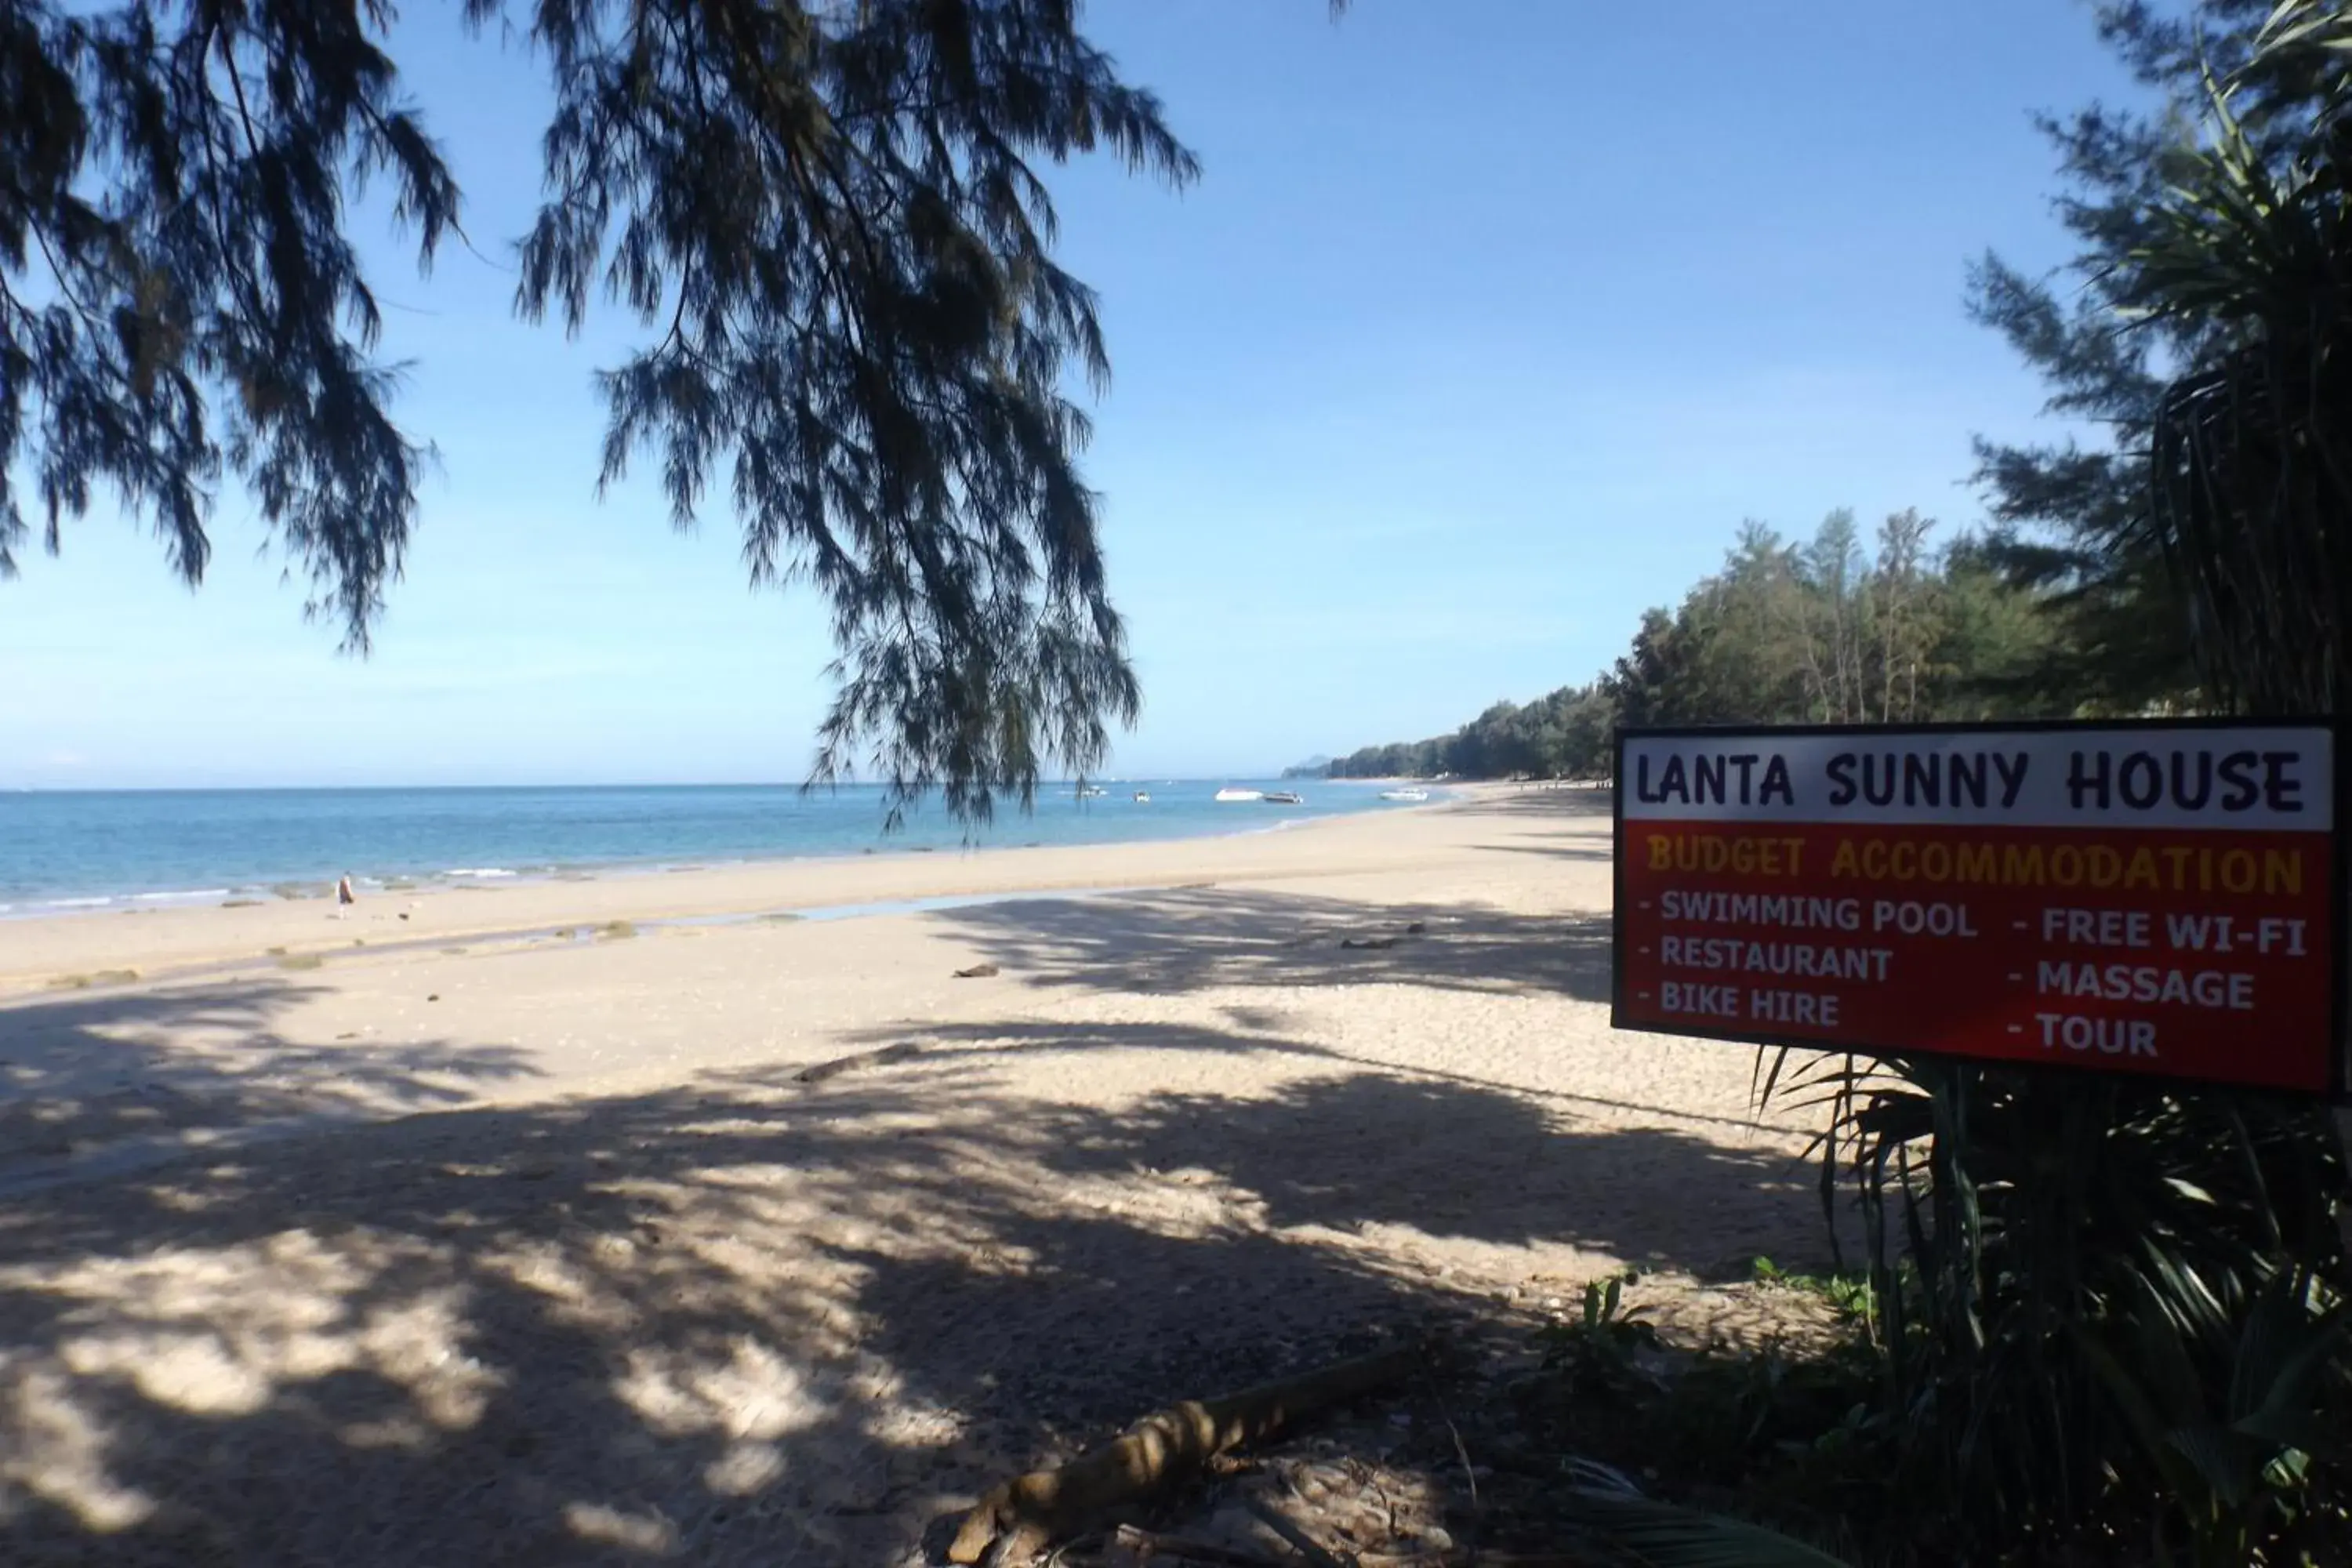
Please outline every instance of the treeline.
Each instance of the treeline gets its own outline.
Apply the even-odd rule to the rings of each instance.
[[[1565,687],[1524,705],[1501,700],[1451,734],[1426,740],[1367,747],[1328,764],[1328,776],[1339,778],[1433,777],[1447,776],[1472,778],[1589,776],[1608,767],[1616,708],[1601,682],[1583,687]]]
[[[1720,570],[1694,585],[1677,608],[1646,611],[1626,653],[1591,683],[1561,688],[1526,704],[1500,701],[1448,735],[1364,748],[1328,765],[1332,777],[1606,778],[1612,766],[1613,731],[1621,725],[1966,721],[2064,715],[2100,706],[2085,681],[2078,602],[2038,575],[2033,552],[2007,534],[1963,534],[1937,544],[1933,522],[1912,509],[1885,518],[1867,542],[1851,511],[1832,512],[1809,540],[1791,541],[1761,523],[1746,523]]]

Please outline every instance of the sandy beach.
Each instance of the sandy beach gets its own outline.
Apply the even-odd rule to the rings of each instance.
[[[1591,1279],[1633,1264],[1668,1324],[1687,1336],[1754,1328],[1753,1257],[1811,1263],[1822,1250],[1801,1123],[1752,1120],[1748,1052],[1608,1030],[1610,857],[1604,795],[1492,791],[1458,803],[1242,837],[1094,848],[872,857],[369,898],[341,919],[318,900],[0,924],[0,1554],[20,1563],[899,1563],[942,1510],[1151,1406],[1338,1354],[1368,1328],[1459,1316],[1529,1321]]]

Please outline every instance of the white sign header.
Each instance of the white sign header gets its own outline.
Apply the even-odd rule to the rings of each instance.
[[[2332,830],[2335,789],[2333,734],[2324,724],[2236,727],[2180,726],[2000,731],[1793,732],[1771,730],[1626,736],[1617,784],[1622,816],[1630,820],[2310,831]]]

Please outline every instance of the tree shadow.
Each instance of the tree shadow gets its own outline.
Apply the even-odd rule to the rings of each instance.
[[[1529,788],[1453,802],[1441,808],[1450,815],[1522,821],[1531,818],[1607,819],[1612,816],[1614,794],[1610,788],[1576,787],[1553,789]]]
[[[1482,852],[1525,855],[1569,859],[1604,865],[1612,862],[1614,857],[1612,846],[1607,841],[1594,842],[1583,837],[1559,843],[1517,844],[1481,844],[1474,847]]]
[[[1005,1019],[949,1024],[900,1025],[858,1031],[843,1037],[862,1050],[835,1063],[817,1064],[816,1072],[865,1060],[900,1060],[929,1052],[1014,1057],[1129,1050],[1222,1053],[1257,1058],[1274,1057],[1322,1065],[1334,1073],[1364,1068],[1405,1081],[1462,1085],[1475,1091],[1497,1091],[1493,1080],[1423,1063],[1402,1062],[1283,1036],[1294,1019],[1284,1009],[1231,1004],[1218,1009],[1234,1028],[1166,1022]],[[1516,1084],[1499,1091],[1535,1103],[1610,1113],[1628,1113],[1712,1129],[1732,1137],[1811,1136],[1811,1123],[1777,1110],[1739,1117],[1616,1097]],[[779,1082],[777,1069],[757,1069],[743,1081]]]
[[[1486,852],[1544,856],[1605,865],[1613,858],[1612,843],[1605,826],[1612,818],[1613,795],[1607,789],[1577,788],[1527,791],[1465,801],[1445,808],[1452,816],[1503,821],[1523,830],[1535,822],[1549,821],[1576,825],[1569,831],[1548,834],[1522,833],[1522,843],[1483,843],[1475,847]]]
[[[357,1040],[324,1047],[290,1041],[276,1026],[280,1016],[324,989],[285,981],[247,979],[17,1003],[0,1008],[0,1192],[102,1163],[166,1156],[179,1150],[323,1120],[377,1118],[469,1102],[484,1087],[540,1076],[525,1053],[512,1047]]]
[[[1220,987],[1287,987],[1389,984],[1496,994],[1560,993],[1592,1002],[1609,999],[1612,932],[1604,914],[1527,915],[1467,904],[1377,904],[1290,893],[1180,889],[1078,900],[1045,899],[1003,901],[934,913],[998,966],[1033,986],[1137,994],[1171,994]]]
[[[947,1051],[797,1083],[789,1066],[626,1097],[429,1113],[174,1163],[131,1180],[29,1194],[0,1215],[0,1554],[14,1563],[879,1563],[909,1560],[926,1521],[1013,1469],[1055,1456],[1148,1408],[1348,1352],[1379,1331],[1491,1312],[1496,1275],[1415,1268],[1414,1241],[1569,1242],[1625,1258],[1683,1264],[1730,1240],[1769,1251],[1806,1227],[1809,1202],[1781,1161],[1690,1136],[1591,1124],[1496,1090],[1340,1070],[1254,1095],[1155,1092],[1114,1110],[1043,1102],[1007,1083],[1008,1061]],[[1189,1049],[1265,1049],[1202,1030]]]
[[[1527,1096],[1461,1084],[1360,1072],[1299,1082],[1261,1098],[1171,1092],[1150,1096],[1110,1121],[1070,1127],[1055,1142],[1051,1162],[1063,1170],[1185,1171],[1251,1199],[1277,1230],[1310,1226],[1346,1232],[1382,1224],[1423,1234],[1517,1246],[1565,1241],[1629,1262],[1713,1278],[1744,1266],[1759,1248],[1724,1242],[1726,1234],[1767,1234],[1810,1184],[1781,1150],[1732,1144],[1670,1128],[1596,1127]]]

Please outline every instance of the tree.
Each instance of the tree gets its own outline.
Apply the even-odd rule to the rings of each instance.
[[[2149,531],[2179,581],[2191,611],[2191,647],[2212,700],[2261,712],[2325,714],[2341,711],[2352,673],[2344,598],[2352,589],[2352,81],[2340,64],[2352,51],[2352,22],[2339,7],[2295,0],[2274,15],[2257,53],[2228,85],[2210,88],[2208,129],[2183,177],[2153,209],[2153,236],[2135,250],[2128,302],[2158,325],[2205,324],[2213,351],[2162,389],[2150,432]],[[2283,150],[2266,146],[2248,131],[2240,102],[2258,95],[2263,68],[2327,84],[2305,116],[2271,106],[2263,123],[2275,132],[2300,132]]]
[[[1821,722],[1857,722],[1867,717],[1868,680],[1864,668],[1866,655],[1868,607],[1865,574],[1858,529],[1850,510],[1839,510],[1825,519],[1812,542],[1797,554],[1804,590],[1791,599],[1800,617],[1798,630],[1810,701]]]
[[[2015,713],[2038,697],[2012,670],[2025,647],[2039,647],[2048,628],[2029,612],[2032,591],[1996,580],[1984,568],[1988,542],[1964,535],[1938,552],[1927,547],[1934,521],[1909,509],[1883,520],[1874,552],[1866,552],[1851,512],[1832,511],[1810,542],[1793,546],[1762,523],[1746,522],[1721,571],[1696,584],[1676,611],[1653,610],[1606,683],[1627,724],[1881,721]]]
[[[1764,714],[1802,716],[1803,657],[1797,636],[1805,615],[1800,550],[1790,547],[1772,528],[1753,520],[1745,521],[1721,571],[1695,585],[1679,616],[1699,637],[1696,689],[1681,704],[1692,721],[1731,721]]]
[[[1997,535],[1957,539],[1942,553],[1936,589],[1939,614],[1933,664],[1936,689],[1927,708],[1939,717],[1958,721],[2066,717],[2083,707],[2081,644],[2071,636],[2077,624],[2042,594],[2021,590],[2009,568],[2015,542]]]
[[[1923,677],[1933,680],[1936,606],[1926,568],[1926,540],[1935,524],[1912,509],[1888,516],[1882,524],[1870,582],[1874,616],[1873,656],[1876,661],[1878,717],[1881,722],[1920,718]]]
[[[1583,688],[1567,689],[1560,719],[1561,749],[1552,772],[1557,777],[1612,779],[1615,758],[1614,737],[1618,725],[1618,713],[1602,682],[1596,681]]]
[[[894,806],[935,782],[957,811],[984,817],[1002,793],[1027,800],[1044,762],[1091,767],[1139,703],[1077,462],[1088,424],[1062,389],[1070,367],[1101,384],[1108,367],[1092,293],[1054,262],[1055,210],[1034,165],[1099,149],[1180,185],[1197,173],[1152,96],[1127,84],[1079,31],[1072,0],[541,0],[516,24],[557,89],[544,152],[549,196],[521,246],[518,310],[580,329],[599,296],[636,314],[652,341],[600,378],[609,414],[600,486],[651,451],[677,522],[692,521],[722,475],[755,583],[805,578],[830,605],[840,689],[822,732],[820,778],[866,757],[892,783]],[[378,307],[344,228],[345,204],[370,178],[385,180],[423,267],[461,226],[461,189],[383,46],[393,0],[5,0],[0,32],[0,574],[27,541],[26,502],[8,476],[22,462],[48,548],[102,486],[156,527],[173,569],[201,581],[220,485],[239,480],[349,648],[365,651],[409,542],[422,448],[390,416],[396,370],[376,359]],[[505,0],[467,0],[462,16],[476,30],[509,23]]]
[[[1683,626],[1663,606],[1645,610],[1628,652],[1618,658],[1604,680],[1622,725],[1629,728],[1651,727],[1688,721],[1690,671],[1696,668],[1700,635]]]
[[[1979,476],[2002,534],[2003,566],[2019,581],[2051,592],[2056,610],[2072,623],[2069,679],[2088,710],[2126,713],[2197,704],[2181,581],[2169,571],[2150,515],[2149,445],[2170,370],[2208,366],[2229,347],[2233,329],[2211,313],[2145,311],[2146,262],[2165,237],[2164,193],[2198,174],[2198,151],[2179,129],[2200,115],[2209,79],[2234,81],[2232,109],[2246,160],[2275,171],[2289,158],[2342,68],[2326,50],[2258,51],[2257,41],[2276,0],[2204,0],[2179,13],[2137,0],[2105,0],[2095,8],[2100,31],[2139,80],[2160,97],[2157,110],[2132,114],[2100,106],[2042,121],[2071,186],[2056,209],[2081,248],[2061,279],[2031,279],[1990,253],[1971,269],[1970,305],[1977,317],[2000,331],[2050,385],[2049,412],[2104,427],[2108,440],[2017,446],[1979,440]]]

